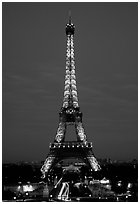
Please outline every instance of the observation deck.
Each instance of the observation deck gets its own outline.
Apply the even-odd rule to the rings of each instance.
[[[70,23],[66,24],[66,35],[74,35],[75,28],[74,23],[73,25],[70,21]]]

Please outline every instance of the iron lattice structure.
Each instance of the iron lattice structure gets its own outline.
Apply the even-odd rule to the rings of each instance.
[[[41,169],[42,174],[44,179],[47,174],[52,167],[54,165],[61,160],[65,158],[72,157],[77,157],[82,159],[95,171],[96,171],[100,170],[100,166],[97,161],[92,151],[92,144],[87,142],[87,136],[86,136],[82,121],[82,112],[80,112],[80,107],[79,107],[77,90],[76,81],[75,67],[74,46],[74,35],[75,27],[70,17],[69,22],[66,26],[67,45],[66,52],[66,70],[65,77],[64,94],[62,107],[59,114],[59,123],[55,138],[54,143],[50,144],[50,151]],[[65,141],[65,137],[67,125],[74,125],[75,127],[77,137],[77,141],[73,142],[69,142]]]

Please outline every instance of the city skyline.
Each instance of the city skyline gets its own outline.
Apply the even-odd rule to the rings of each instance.
[[[53,142],[57,129],[59,116],[58,114],[62,105],[64,84],[66,48],[66,43],[65,26],[68,20],[68,13],[70,9],[72,13],[72,20],[75,25],[75,35],[74,39],[77,85],[80,108],[83,113],[83,121],[87,136],[88,141],[93,142],[93,150],[97,158],[105,158],[129,160],[137,157],[138,141],[137,84],[138,58],[137,41],[138,34],[137,3],[3,3],[3,162],[7,162],[39,160],[44,160],[49,151],[49,143]],[[76,138],[74,131],[68,130],[66,135],[66,139]]]

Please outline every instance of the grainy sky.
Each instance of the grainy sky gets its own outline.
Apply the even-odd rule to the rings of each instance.
[[[49,143],[53,142],[58,124],[58,113],[62,104],[64,84],[65,66],[66,44],[65,26],[67,22],[69,9],[71,10],[73,22],[76,26],[74,39],[75,47],[76,72],[79,101],[81,109],[83,113],[83,121],[87,136],[89,141],[93,142],[93,150],[97,158],[106,158],[127,160],[137,158],[138,142],[138,105],[137,101],[138,67],[138,8],[137,3],[49,3],[3,3],[3,30],[2,28],[3,36],[3,162],[14,162],[22,160],[26,161],[37,160],[44,160],[49,152]],[[69,128],[66,136],[67,140],[71,137],[76,138],[74,131],[74,127]]]

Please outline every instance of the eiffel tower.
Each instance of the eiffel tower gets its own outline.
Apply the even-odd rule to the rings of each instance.
[[[87,136],[86,136],[82,121],[82,112],[80,111],[80,107],[78,101],[75,70],[74,46],[74,37],[75,27],[73,23],[72,24],[71,16],[69,16],[69,21],[67,25],[66,23],[66,30],[65,28],[67,38],[66,59],[66,68],[65,79],[64,94],[62,107],[59,113],[59,123],[55,138],[53,143],[50,144],[50,151],[41,169],[42,174],[42,178],[45,178],[49,172],[51,168],[60,161],[64,159],[71,158],[71,157],[78,158],[82,159],[92,170],[97,171],[101,169],[99,164],[94,156],[92,149],[92,143],[87,142]],[[73,142],[74,141],[65,141],[65,139],[66,129],[68,125],[72,125],[75,126],[76,136],[77,134],[77,140]]]

